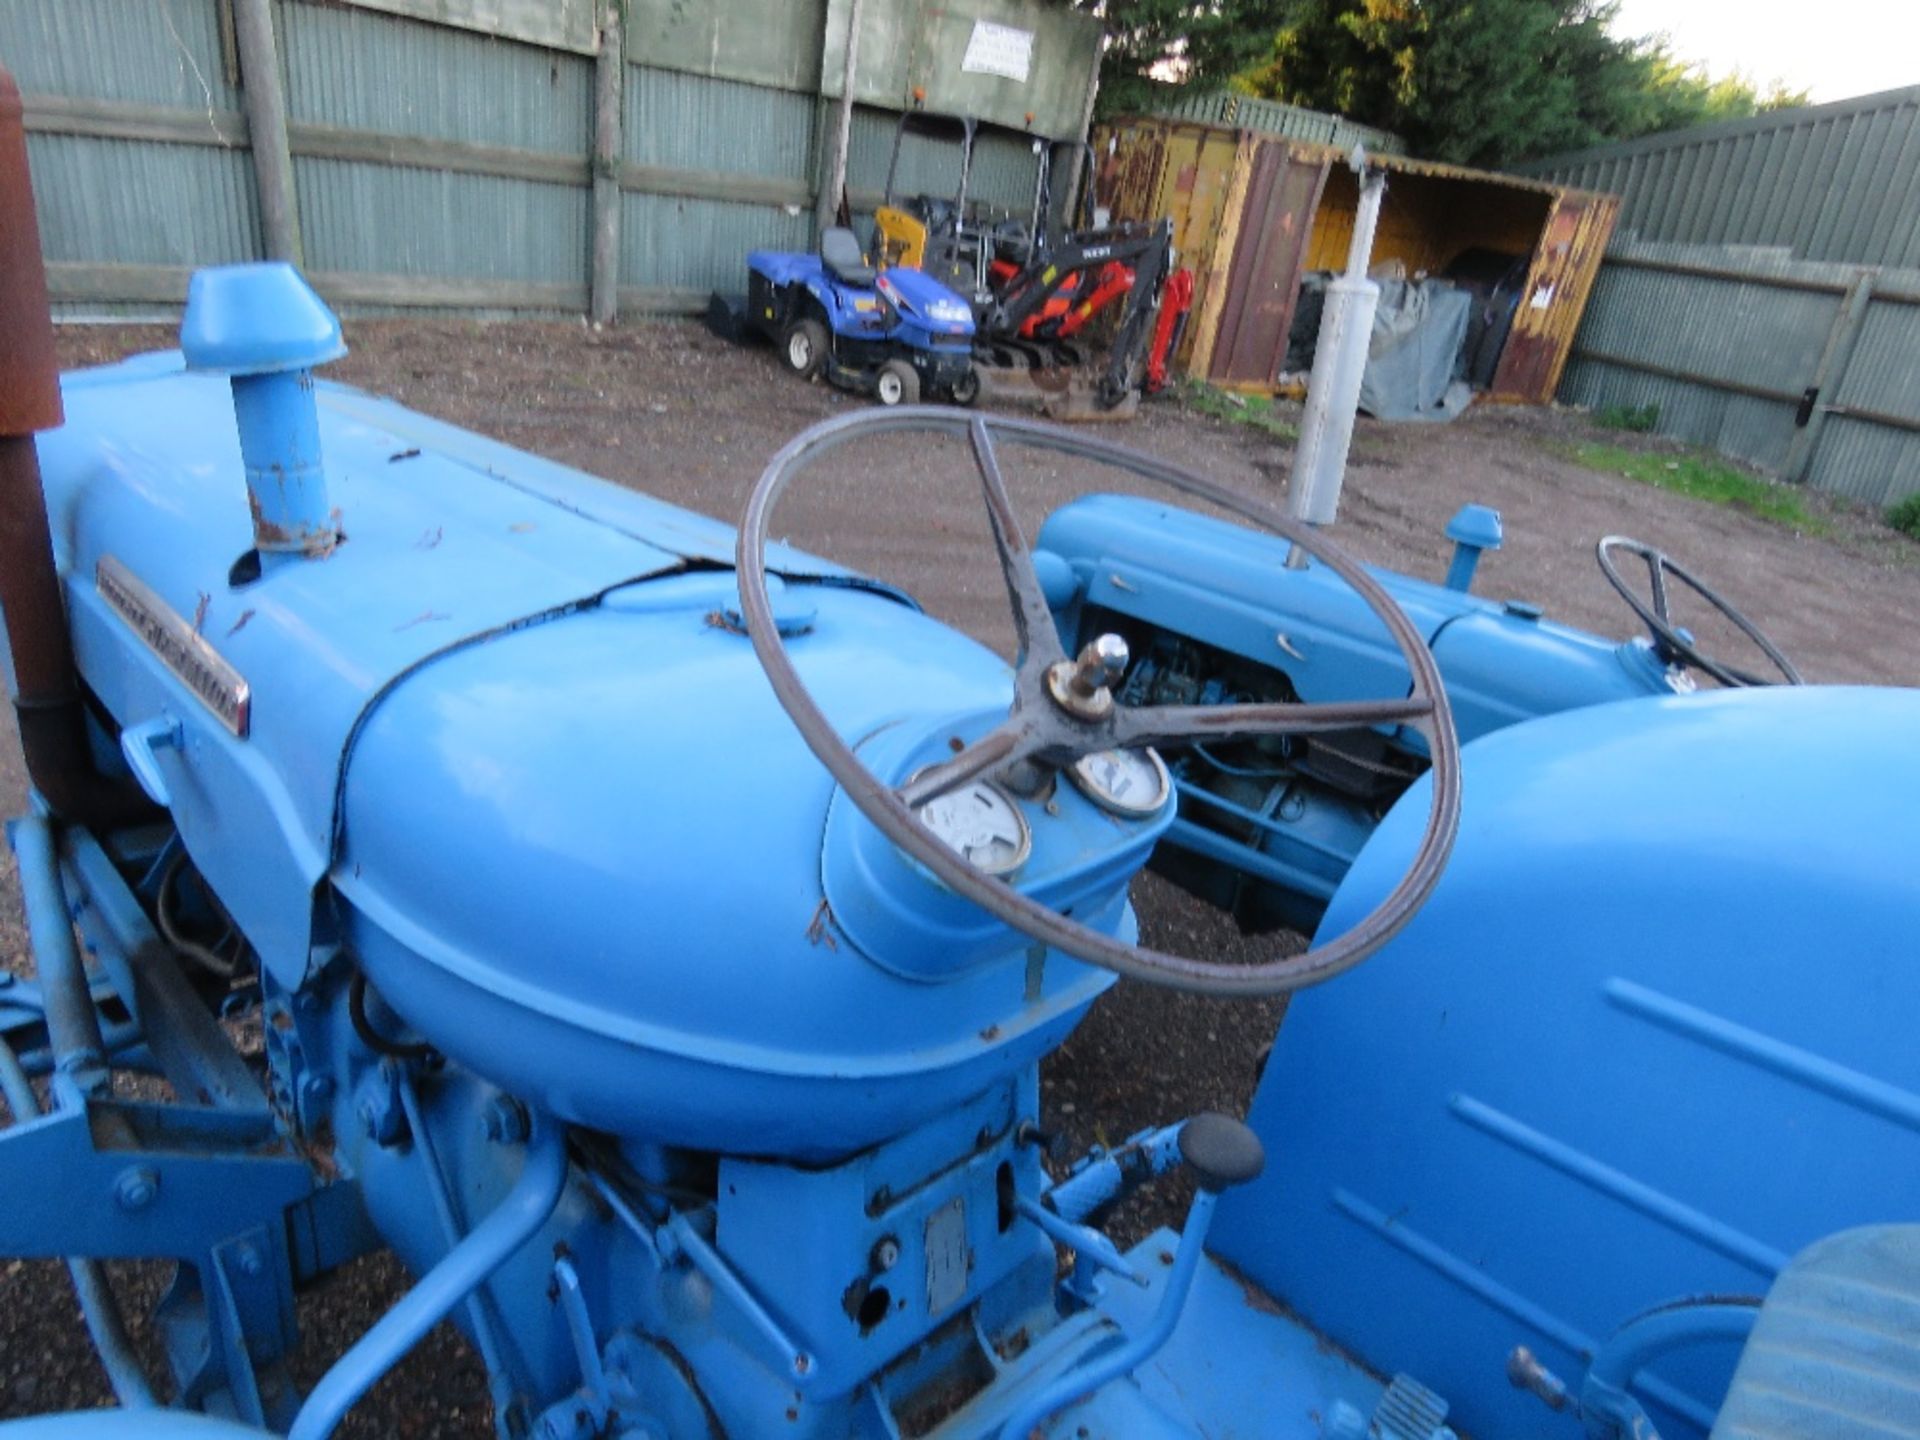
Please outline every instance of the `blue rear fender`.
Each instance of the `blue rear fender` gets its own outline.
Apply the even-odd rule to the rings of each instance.
[[[1920,838],[1920,691],[1779,687],[1595,706],[1515,725],[1465,747],[1460,837],[1439,887],[1404,932],[1365,965],[1293,1000],[1251,1113],[1271,1161],[1261,1180],[1222,1199],[1214,1249],[1382,1372],[1408,1371],[1455,1402],[1450,1418],[1470,1434],[1580,1437],[1580,1423],[1508,1384],[1507,1357],[1519,1345],[1577,1390],[1590,1354],[1630,1318],[1686,1295],[1763,1295],[1791,1255],[1838,1229],[1912,1219],[1920,1192],[1920,1056],[1911,1025],[1920,1008],[1920,895],[1910,869]],[[1640,1391],[1668,1440],[1703,1435],[1724,1391],[1738,1347],[1725,1340],[1660,1361]],[[1428,805],[1425,779],[1409,789],[1363,850],[1326,914],[1321,935],[1340,934],[1384,895],[1407,864]]]

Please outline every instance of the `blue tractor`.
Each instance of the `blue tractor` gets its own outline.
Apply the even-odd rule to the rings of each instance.
[[[818,255],[759,250],[748,255],[748,287],[741,324],[771,340],[784,366],[804,379],[822,376],[835,386],[871,395],[886,407],[941,399],[968,406],[977,398],[979,383],[973,365],[974,316],[966,301],[923,272],[898,268],[879,273],[868,264],[851,229],[836,227],[824,231]]]
[[[1033,422],[934,407],[856,413],[813,427],[773,456],[736,531],[312,375],[343,348],[336,321],[289,266],[240,266],[196,275],[178,349],[54,380],[29,197],[14,191],[0,231],[0,589],[33,806],[11,824],[36,973],[0,989],[0,1254],[66,1259],[120,1409],[23,1421],[7,1440],[321,1439],[440,1320],[459,1324],[486,1366],[498,1434],[552,1440],[1013,1440],[1904,1437],[1920,1431],[1920,967],[1916,965],[1920,695],[1784,686],[1584,705],[1459,738],[1478,713],[1429,619],[1318,534],[1166,462]],[[1165,753],[1373,733],[1425,758],[1351,858],[1307,947],[1230,960],[1143,945],[1129,886],[1183,817]],[[1068,555],[1059,522],[1030,550],[1002,478],[1007,448],[1070,454],[1167,487],[1292,545],[1321,573],[1293,611],[1219,606],[1222,653],[1264,631],[1347,678],[1287,695],[1126,697],[1136,667],[1122,620],[1082,639],[1110,578],[1172,594],[1179,576]],[[859,439],[919,430],[970,448],[1020,642],[1013,667],[885,586],[770,540],[781,495]],[[1212,997],[1293,996],[1249,1117],[1185,1116],[1058,1163],[1040,1121],[1038,1066],[1120,976]],[[419,1278],[309,1389],[292,1381],[296,1294],[354,1257],[384,1246]],[[144,1367],[99,1262],[135,1256],[173,1263],[156,1322],[167,1373]],[[1116,1200],[1178,1169],[1195,1185],[1185,1222],[1123,1250],[1100,1227]],[[1369,612],[1367,642],[1335,645],[1334,578]]]
[[[1278,537],[1134,497],[1096,494],[1063,506],[1041,528],[1038,555],[1056,624],[1075,645],[1114,633],[1128,646],[1129,664],[1115,684],[1119,703],[1136,706],[1319,702],[1407,683],[1365,603],[1337,573]],[[1795,666],[1749,618],[1669,555],[1627,536],[1604,536],[1595,547],[1599,569],[1647,632],[1623,643],[1554,622],[1528,601],[1488,599],[1471,593],[1479,557],[1503,544],[1498,512],[1470,504],[1446,528],[1455,553],[1441,585],[1382,570],[1371,574],[1417,628],[1445,681],[1462,742],[1564,710],[1625,699],[1693,694],[1702,679],[1722,687],[1802,683]],[[1424,737],[1415,729],[1385,726],[1313,735],[1198,743],[1166,751],[1180,806],[1153,865],[1251,930],[1313,930],[1373,830],[1430,762]],[[1751,641],[1757,670],[1709,654],[1675,616],[1674,595],[1716,614]]]

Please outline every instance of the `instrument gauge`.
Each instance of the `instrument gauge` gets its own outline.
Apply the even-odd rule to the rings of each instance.
[[[921,804],[915,812],[919,819],[937,838],[978,870],[997,877],[1009,874],[1025,862],[1031,850],[1031,832],[1026,820],[1010,796],[991,782],[977,781]]]
[[[1168,800],[1173,786],[1167,766],[1151,747],[1129,749],[1111,749],[1082,756],[1071,765],[1069,773],[1076,787],[1099,806],[1125,818],[1140,818],[1157,813]]]

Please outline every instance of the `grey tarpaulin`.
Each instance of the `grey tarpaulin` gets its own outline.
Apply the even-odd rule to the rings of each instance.
[[[1382,280],[1359,402],[1361,410],[1381,420],[1450,420],[1464,411],[1473,399],[1471,385],[1456,376],[1456,364],[1466,337],[1473,296],[1443,280]]]

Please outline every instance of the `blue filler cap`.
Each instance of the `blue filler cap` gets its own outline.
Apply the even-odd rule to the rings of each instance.
[[[181,332],[181,348],[189,369],[239,375],[276,373],[309,369],[345,355],[346,351],[338,319],[296,269],[286,262],[263,262],[201,269],[192,274]]]
[[[1448,588],[1464,592],[1469,590],[1482,551],[1499,549],[1503,542],[1503,529],[1499,511],[1485,505],[1469,504],[1462,507],[1445,528],[1445,536],[1454,541],[1456,548],[1445,582]]]

